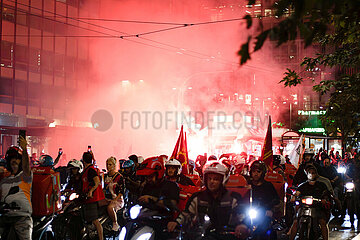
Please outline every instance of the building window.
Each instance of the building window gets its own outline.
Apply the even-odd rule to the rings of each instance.
[[[27,63],[28,61],[28,49],[30,49],[26,47],[21,45],[17,44],[15,50],[15,59],[17,63]]]
[[[52,72],[54,64],[54,54],[52,52],[46,51],[43,50],[40,57],[41,65],[41,67],[44,72],[48,72],[48,73]]]
[[[6,6],[3,6],[2,12],[2,16],[3,20],[9,21],[11,22],[15,22],[15,11],[13,7],[5,5]]]
[[[4,59],[11,60],[13,55],[13,43],[5,41],[1,41],[1,58]]]

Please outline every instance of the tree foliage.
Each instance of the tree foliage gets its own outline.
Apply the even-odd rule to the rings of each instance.
[[[360,73],[360,0],[278,0],[273,6],[273,10],[276,18],[280,19],[276,25],[269,29],[263,29],[254,37],[249,38],[247,42],[241,46],[242,51],[239,51],[240,59],[240,63],[244,64],[250,57],[249,51],[255,52],[259,50],[267,39],[275,40],[277,46],[289,41],[295,40],[299,35],[304,41],[306,46],[313,44],[318,44],[327,50],[323,53],[319,53],[314,57],[305,57],[300,65],[305,68],[304,71],[312,71],[317,68],[326,69],[335,69],[337,74],[333,74],[333,79],[324,80],[313,86],[313,90],[322,94],[330,94],[330,99],[327,105],[327,111],[322,121],[328,134],[335,136],[340,133],[342,137],[343,143],[354,145],[360,136]],[[287,68],[285,76],[280,82],[286,87],[293,87],[302,83],[301,74]],[[251,45],[251,39],[256,39],[256,42]],[[249,5],[253,2],[249,0]],[[243,48],[246,43],[247,48]]]

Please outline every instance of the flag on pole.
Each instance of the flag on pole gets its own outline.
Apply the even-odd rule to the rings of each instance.
[[[186,134],[184,134],[183,127],[182,125],[181,130],[178,139],[170,159],[177,159],[182,165],[182,171],[184,174],[188,174],[188,154],[187,149]]]
[[[298,168],[301,160],[301,158],[305,149],[305,140],[304,135],[301,135],[301,136],[297,143],[295,147],[289,155],[290,162],[297,168]]]
[[[261,158],[260,158],[271,170],[272,168],[273,159],[272,142],[272,133],[271,120],[271,116],[269,116],[269,119],[267,132],[265,137],[264,144],[262,150]]]

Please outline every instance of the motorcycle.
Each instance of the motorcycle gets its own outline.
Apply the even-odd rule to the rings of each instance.
[[[129,214],[131,221],[126,224],[121,230],[119,236],[119,240],[130,240],[145,239],[149,240],[160,239],[182,239],[182,237],[178,238],[180,236],[173,236],[178,235],[177,232],[173,233],[169,233],[166,228],[167,224],[173,217],[171,212],[169,208],[165,207],[161,207],[155,204],[145,204],[132,206],[129,211]]]
[[[353,181],[347,181],[344,186],[345,186],[344,191],[345,196],[344,198],[344,202],[346,205],[346,207],[344,209],[345,212],[347,208],[347,212],[350,217],[350,221],[353,226],[354,222],[354,214],[358,213],[357,212],[356,194],[355,183],[354,185]]]
[[[51,224],[54,218],[54,214],[51,215],[38,217],[33,216],[32,218],[33,220],[33,224],[32,239],[45,240],[50,240],[54,239],[54,234],[51,227]],[[3,217],[8,219],[5,214],[11,210],[19,210],[20,208],[17,204],[13,202],[9,204],[4,202],[3,201],[0,205],[0,217]],[[11,223],[10,223],[3,229],[0,240],[1,239],[18,239]],[[15,187],[11,187],[8,194],[5,198],[10,195],[15,194],[19,191],[19,187],[17,186],[13,186]]]
[[[64,200],[63,208],[53,221],[53,227],[55,235],[55,239],[73,240],[77,239],[86,240],[98,239],[98,235],[95,226],[91,223],[85,222],[82,216],[83,200],[86,198],[82,195],[79,195],[74,192],[66,194],[68,195],[67,199],[64,195],[65,202]],[[103,233],[105,238],[109,238],[116,239],[120,233],[112,231],[112,222],[109,217],[106,210],[106,206],[102,206],[100,209],[100,217],[98,218],[103,228]],[[117,214],[118,218],[121,218],[119,211]]]
[[[297,202],[300,206],[297,217],[298,217],[298,229],[299,239],[301,240],[314,239],[318,239],[321,235],[321,233],[318,221],[317,212],[319,207],[317,206],[322,203],[320,202],[323,200],[314,198],[311,196],[306,196],[301,198],[301,201]]]

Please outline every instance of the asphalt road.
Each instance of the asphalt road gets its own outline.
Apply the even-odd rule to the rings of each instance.
[[[356,219],[353,228],[349,220],[349,216],[347,215],[344,222],[336,221],[334,220],[336,219],[332,219],[329,224],[329,231],[330,229],[329,239],[338,239],[347,240],[354,239],[360,233],[360,229],[357,229],[357,221]],[[360,235],[357,239],[355,240],[360,240]]]

